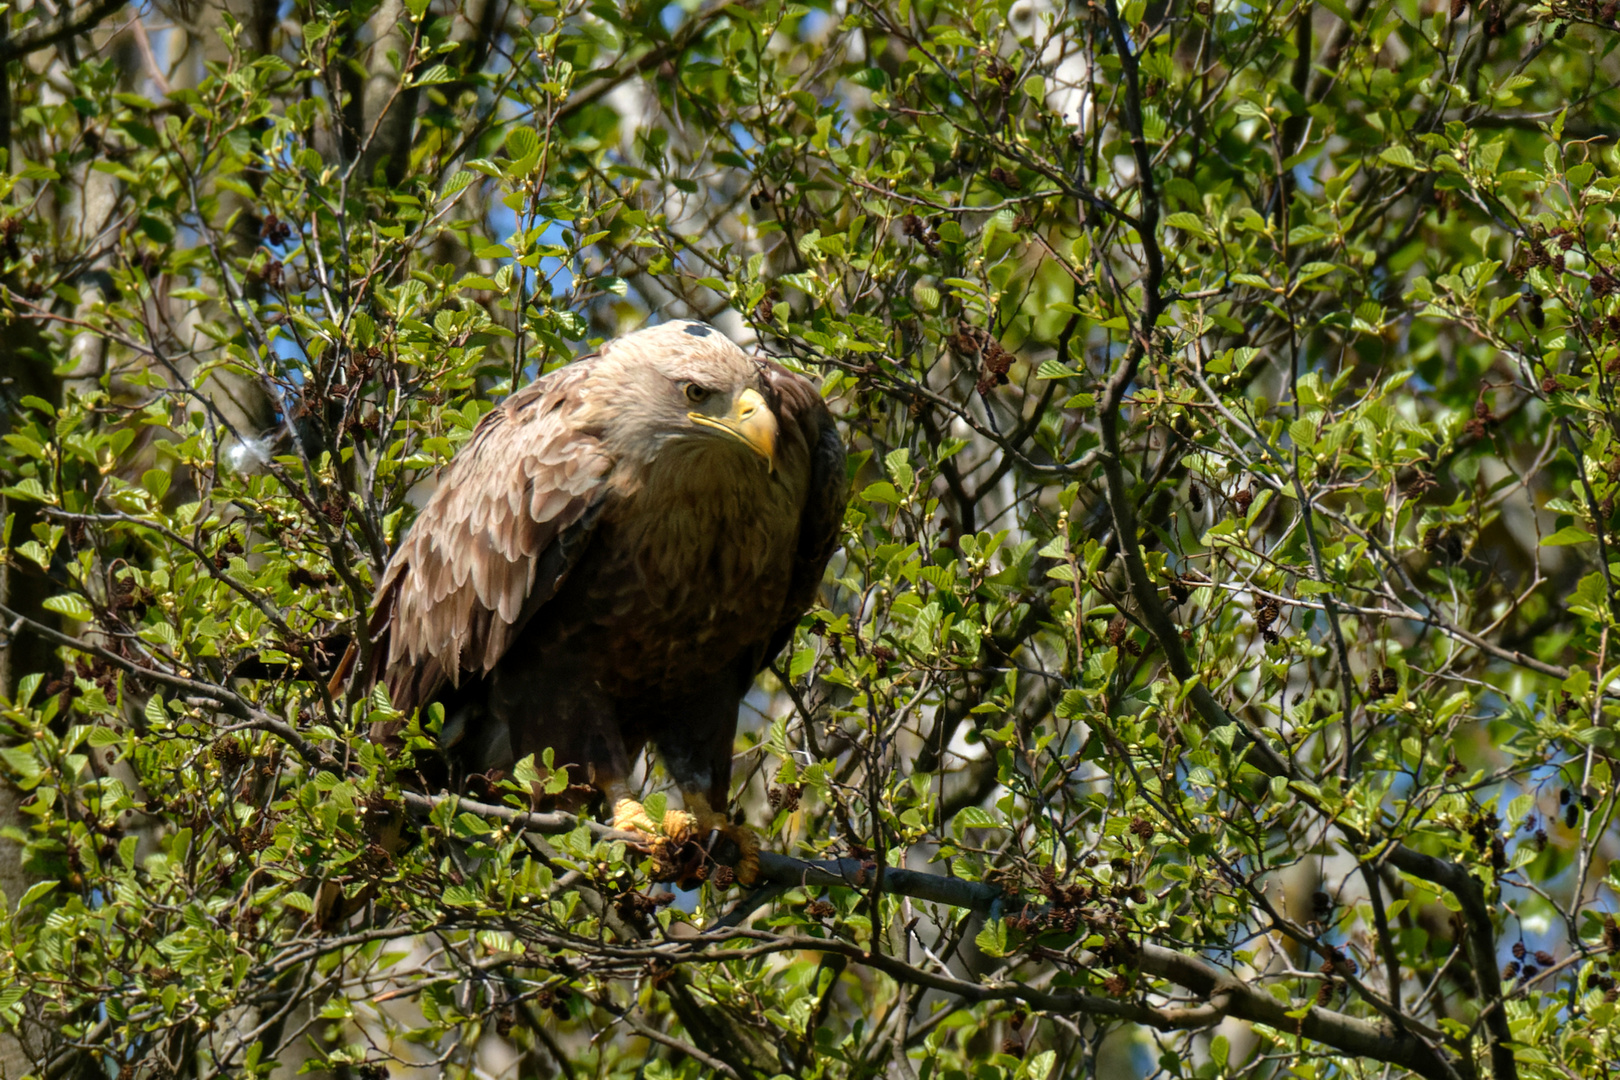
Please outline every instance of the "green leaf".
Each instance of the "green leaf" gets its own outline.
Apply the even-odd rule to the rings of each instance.
[[[540,141],[538,133],[531,127],[515,127],[506,134],[505,148],[509,157],[515,161],[525,159],[538,152]]]
[[[152,496],[156,500],[162,500],[169,489],[172,478],[170,473],[166,470],[153,468],[142,472],[142,485]]]
[[[1380,159],[1384,161],[1402,168],[1411,169],[1418,169],[1420,166],[1415,156],[1409,148],[1404,145],[1397,144],[1386,148],[1380,153]]]
[[[27,888],[17,902],[16,912],[21,912],[54,890],[60,882],[56,880],[43,880],[34,883]]]
[[[868,502],[874,502],[892,505],[899,505],[903,498],[893,484],[885,481],[872,484],[862,491],[861,498]]]
[[[969,806],[959,811],[953,819],[953,829],[984,828],[992,828],[997,827],[997,823],[982,808]]]
[[[1008,950],[1008,932],[1005,920],[997,920],[988,924],[975,936],[975,943],[981,952],[990,957],[1001,957],[1006,955]]]
[[[50,597],[42,603],[46,609],[78,622],[88,622],[94,619],[94,611],[81,595],[68,593]]]
[[[153,216],[143,214],[138,217],[137,222],[140,229],[148,238],[160,245],[167,245],[173,241],[174,235],[172,228],[165,222]]]
[[[1566,546],[1591,542],[1595,538],[1584,529],[1574,526],[1567,526],[1543,538],[1541,542],[1542,546]]]
[[[1210,234],[1205,224],[1197,215],[1186,212],[1175,212],[1166,216],[1164,222],[1167,227],[1174,228],[1200,236],[1208,237]]]
[[[423,72],[412,81],[411,85],[419,87],[423,86],[438,85],[456,81],[457,75],[446,65],[441,63],[433,65]]]
[[[459,170],[446,180],[438,195],[440,201],[450,199],[467,187],[477,179],[477,175],[469,170]]]

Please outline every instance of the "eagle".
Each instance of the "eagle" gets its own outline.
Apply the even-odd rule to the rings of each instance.
[[[730,837],[740,854],[738,878],[752,877],[756,840],[726,817],[738,711],[757,674],[786,646],[816,595],[837,542],[848,495],[844,445],[816,385],[774,362],[751,357],[711,325],[675,320],[629,334],[511,394],[482,418],[382,572],[369,624],[375,675],[403,715],[442,702],[441,745],[467,774],[508,769],[529,755],[568,770],[570,782],[612,807],[614,824],[688,845],[696,837]],[[655,747],[685,806],[654,825],[629,790],[632,764],[648,743]],[[397,745],[400,721],[374,725],[372,740]]]

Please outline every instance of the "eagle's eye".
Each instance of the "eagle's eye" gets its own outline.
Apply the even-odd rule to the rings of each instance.
[[[713,392],[709,389],[693,383],[686,383],[684,390],[687,400],[695,404],[700,404],[709,398]]]

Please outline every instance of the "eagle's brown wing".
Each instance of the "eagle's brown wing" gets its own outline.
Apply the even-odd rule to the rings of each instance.
[[[463,675],[489,673],[534,613],[556,593],[586,546],[606,496],[602,482],[612,463],[584,416],[595,357],[588,357],[546,376],[511,396],[481,419],[473,436],[442,475],[439,486],[391,560],[378,587],[370,628],[378,671],[395,707],[407,713],[428,703],[448,682],[457,686]],[[372,733],[386,739],[391,730]]]
[[[849,492],[845,449],[831,414],[814,385],[775,363],[766,362],[762,374],[784,433],[792,426],[809,450],[810,474],[790,583],[779,626],[769,641],[759,666],[765,667],[791,642],[801,616],[813,605],[829,559],[836,548]]]

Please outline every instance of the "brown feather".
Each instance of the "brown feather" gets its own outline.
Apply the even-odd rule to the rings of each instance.
[[[467,670],[490,671],[505,652],[533,584],[537,557],[563,529],[585,511],[581,490],[599,484],[610,464],[598,444],[572,422],[587,405],[591,359],[555,372],[509,398],[483,417],[467,446],[456,457],[379,583],[370,629],[381,650],[378,658],[396,707],[408,712],[426,704],[447,680],[456,685]],[[560,460],[570,463],[566,473],[555,468]],[[553,478],[565,484],[561,492],[550,484]]]

